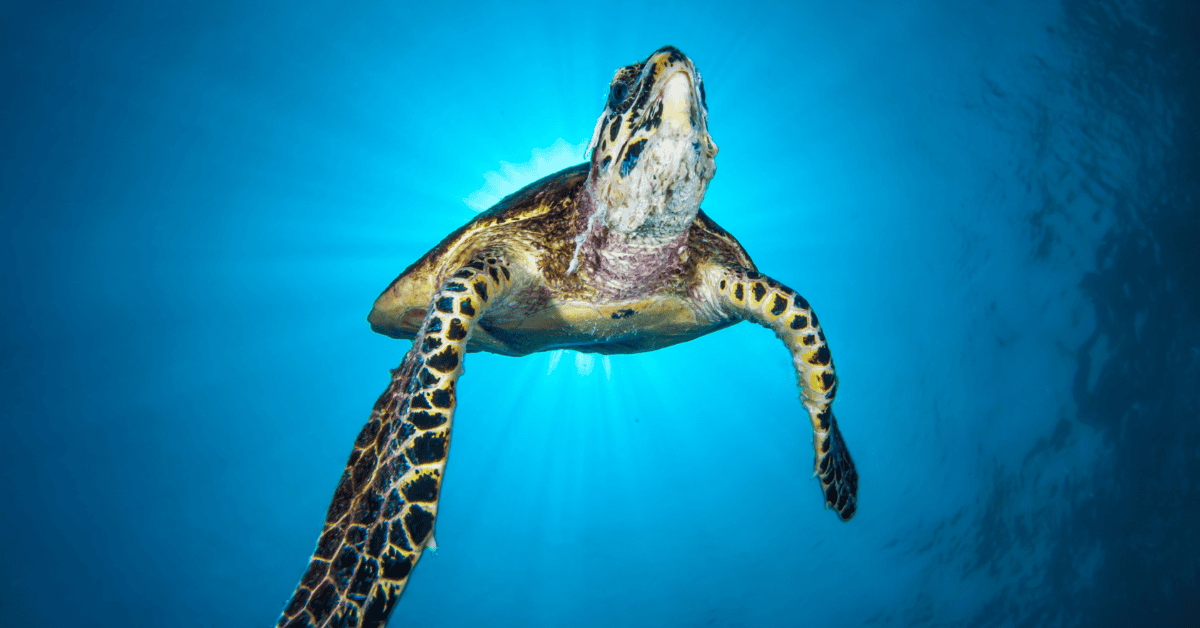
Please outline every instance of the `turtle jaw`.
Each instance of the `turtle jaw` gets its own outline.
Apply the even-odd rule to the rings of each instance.
[[[708,132],[707,112],[702,80],[690,59],[673,47],[664,47],[642,62],[618,70],[612,84],[607,107],[598,121],[591,146],[592,156],[587,190],[597,215],[589,222],[589,229],[597,218],[610,230],[636,239],[651,241],[673,240],[684,232],[695,217],[709,181],[715,173],[716,146]]]
[[[695,115],[696,109],[693,102],[695,90],[692,86],[689,74],[684,71],[677,71],[668,78],[661,93],[656,97],[657,105],[662,107],[662,124],[675,131],[695,128],[698,122]]]
[[[702,79],[689,58],[673,47],[664,47],[642,62],[619,69],[614,77],[606,107],[599,120],[592,139],[590,171],[578,198],[580,211],[575,249],[568,267],[568,274],[586,266],[592,285],[610,295],[651,294],[686,258],[687,233],[695,219],[708,184],[715,173],[716,146],[708,132],[706,104]]]

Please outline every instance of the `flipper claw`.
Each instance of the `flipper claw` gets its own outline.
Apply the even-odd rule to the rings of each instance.
[[[731,316],[754,321],[774,331],[792,354],[802,404],[812,425],[814,453],[814,477],[819,478],[826,509],[833,509],[841,520],[847,521],[853,517],[857,509],[857,490],[858,476],[833,414],[832,405],[837,389],[837,378],[825,335],[809,302],[786,286],[755,271],[739,267],[718,267],[708,277],[709,286],[716,293]]]

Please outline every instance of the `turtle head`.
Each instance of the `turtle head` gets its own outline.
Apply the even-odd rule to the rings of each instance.
[[[659,49],[642,62],[620,68],[612,79],[605,109],[599,119],[590,145],[591,159],[587,191],[593,204],[593,220],[600,219],[608,229],[637,240],[666,242],[676,240],[694,220],[709,181],[715,173],[714,158],[718,150],[708,132],[706,102],[702,80],[692,61],[676,48],[669,46]]]

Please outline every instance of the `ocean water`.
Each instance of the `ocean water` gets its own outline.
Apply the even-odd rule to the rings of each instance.
[[[558,351],[518,359],[474,353],[467,359],[437,527],[438,553],[422,559],[392,617],[391,626],[655,627],[1200,625],[1200,253],[1197,8],[1189,1],[911,2],[790,3],[302,3],[6,2],[0,9],[0,505],[1,626],[272,626],[305,567],[354,438],[409,343],[373,334],[364,320],[374,298],[407,265],[495,199],[561,167],[581,162],[613,70],[670,43],[690,55],[704,76],[718,168],[703,208],[741,241],[763,271],[802,292],[822,318],[841,380],[836,413],[860,474],[859,515],[846,524],[824,509],[812,470],[811,440],[786,352],[769,331],[747,323],[659,352],[609,358]]]

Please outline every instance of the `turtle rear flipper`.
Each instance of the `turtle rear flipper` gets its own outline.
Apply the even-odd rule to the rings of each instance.
[[[837,377],[825,337],[815,314],[805,299],[789,288],[757,272],[738,267],[716,267],[706,273],[705,280],[727,312],[737,318],[752,320],[773,330],[791,352],[803,403],[812,424],[815,450],[814,475],[819,476],[826,506],[835,510],[842,521],[850,520],[856,512],[858,476],[833,414],[832,405],[837,390]]]
[[[279,627],[324,626],[383,627],[424,548],[436,549],[433,532],[456,400],[455,390],[470,334],[489,304],[511,286],[511,272],[501,255],[489,251],[478,255],[447,279],[435,295],[410,349],[359,435],[329,509],[323,531],[306,572],[278,623]]]

